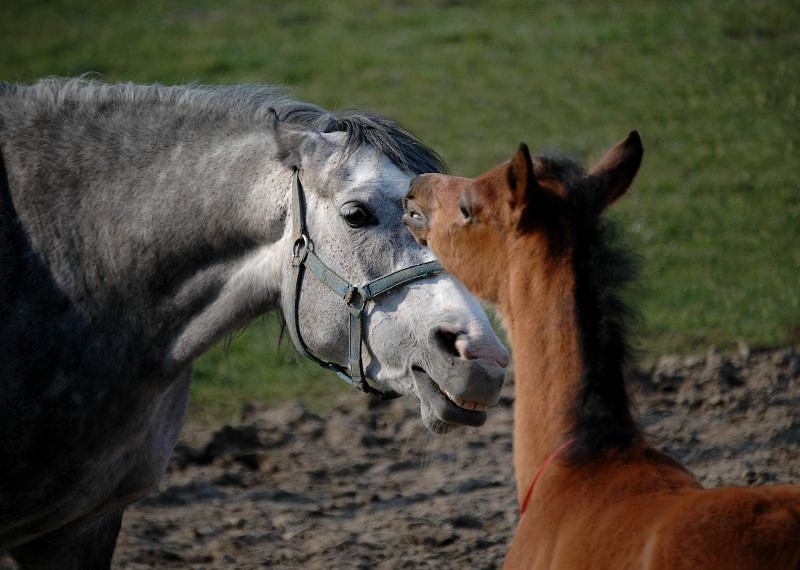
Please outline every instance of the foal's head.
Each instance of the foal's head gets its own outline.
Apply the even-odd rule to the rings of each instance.
[[[600,217],[605,208],[619,198],[631,184],[640,166],[643,150],[638,133],[632,132],[587,172],[565,158],[531,157],[524,143],[512,159],[473,179],[427,174],[414,179],[404,200],[405,212],[404,221],[419,242],[430,246],[444,267],[478,296],[498,304],[507,324],[531,328],[518,338],[528,350],[537,350],[538,361],[548,366],[563,366],[560,375],[576,371],[581,376],[572,406],[572,444],[570,454],[575,461],[587,460],[608,447],[625,447],[637,439],[638,429],[630,413],[622,372],[628,351],[625,335],[626,308],[617,293],[632,275],[628,257],[610,241],[614,229]],[[571,345],[579,349],[582,358],[572,359]],[[582,365],[579,369],[570,368],[576,361]]]
[[[569,256],[585,232],[584,228],[596,222],[603,210],[621,196],[631,184],[641,163],[643,148],[638,133],[633,131],[622,141],[609,150],[603,158],[586,173],[573,162],[562,158],[532,157],[524,143],[512,159],[473,179],[435,174],[425,174],[414,179],[404,200],[405,212],[404,221],[419,242],[430,246],[446,269],[463,282],[473,293],[491,302],[498,302],[505,296],[509,273],[516,266],[527,266]]]

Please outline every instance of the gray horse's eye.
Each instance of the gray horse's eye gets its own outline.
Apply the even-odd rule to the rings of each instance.
[[[354,202],[348,202],[341,207],[340,212],[345,221],[352,227],[355,228],[377,224],[377,219],[361,204]]]

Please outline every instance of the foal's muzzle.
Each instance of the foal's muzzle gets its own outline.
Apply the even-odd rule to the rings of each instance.
[[[428,217],[419,194],[426,193],[430,194],[419,188],[424,185],[424,176],[414,178],[411,183],[409,190],[403,199],[404,213],[402,221],[421,245],[426,245],[427,233],[429,229]]]

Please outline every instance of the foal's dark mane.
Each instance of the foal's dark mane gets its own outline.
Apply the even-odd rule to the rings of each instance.
[[[607,449],[628,447],[640,438],[640,430],[630,411],[630,403],[624,380],[624,372],[632,355],[627,339],[628,324],[635,313],[622,299],[623,290],[637,278],[638,259],[620,243],[620,235],[617,224],[601,215],[606,204],[601,180],[586,176],[583,169],[570,159],[554,156],[537,159],[546,163],[546,170],[559,180],[567,190],[568,231],[575,279],[575,305],[583,367],[580,388],[571,411],[573,426],[569,459],[575,463],[586,463]]]
[[[138,85],[129,83],[109,84],[83,78],[66,79],[53,78],[41,80],[31,87],[0,84],[0,92],[24,90],[29,105],[41,105],[57,115],[59,108],[77,105],[86,107],[87,111],[121,103],[184,108],[192,111],[192,119],[199,123],[222,115],[246,125],[256,124],[271,125],[269,109],[274,108],[280,120],[299,126],[325,132],[341,131],[347,134],[346,149],[349,153],[366,143],[385,154],[400,168],[413,174],[445,171],[445,164],[439,155],[393,121],[375,113],[353,110],[334,113],[317,106],[292,99],[281,87],[245,85],[219,86],[188,85],[182,86]]]

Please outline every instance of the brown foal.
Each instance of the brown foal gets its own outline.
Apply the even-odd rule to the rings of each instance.
[[[625,337],[626,308],[618,294],[632,274],[628,256],[614,244],[614,227],[601,213],[628,189],[639,168],[644,151],[638,134],[634,131],[587,172],[562,157],[531,157],[525,144],[511,160],[474,179],[428,174],[414,180],[405,200],[405,222],[419,242],[430,245],[444,267],[478,296],[497,305],[502,314],[516,363],[516,411],[514,433],[514,464],[518,497],[524,508],[506,561],[505,568],[616,569],[800,569],[800,486],[704,489],[683,466],[647,444],[631,414],[623,378],[627,349]]]

